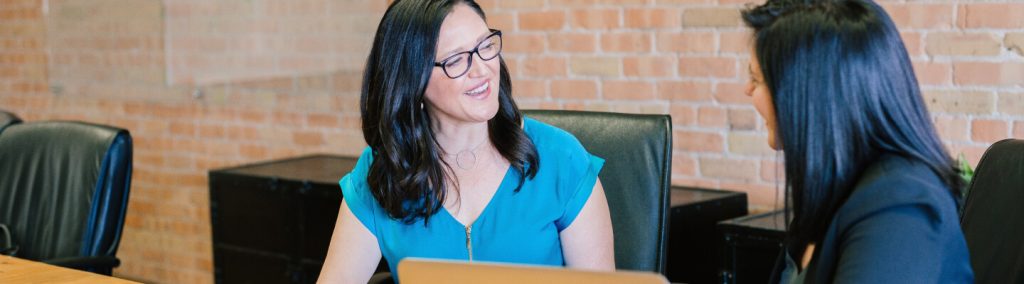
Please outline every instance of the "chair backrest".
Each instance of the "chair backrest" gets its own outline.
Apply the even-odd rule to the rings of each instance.
[[[128,131],[112,127],[78,122],[29,122],[9,126],[0,136],[0,222],[10,227],[13,240],[20,248],[15,256],[35,260],[43,260],[66,257],[115,255],[123,226],[130,184],[132,161],[132,142]]]
[[[969,189],[961,219],[961,224],[970,254],[971,261],[977,283],[1024,283],[1024,140],[1007,139],[994,144],[986,150],[976,169]]]
[[[524,115],[558,127],[575,135],[589,152],[605,159],[605,165],[599,175],[607,196],[613,224],[616,265],[618,269],[658,272],[664,274],[665,267],[667,212],[669,197],[672,147],[671,118],[667,115],[632,114],[555,110],[525,110]]]
[[[2,131],[8,126],[13,124],[20,123],[22,120],[14,114],[6,111],[0,110],[0,132],[4,132]]]

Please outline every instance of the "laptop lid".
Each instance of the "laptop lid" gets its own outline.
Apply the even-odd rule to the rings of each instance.
[[[531,283],[610,283],[663,284],[668,283],[664,276],[651,272],[622,271],[610,272],[581,270],[556,267],[501,263],[473,262],[416,258],[406,258],[398,264],[398,273],[399,281],[404,284],[449,283],[490,283],[497,284],[508,283],[512,284]]]

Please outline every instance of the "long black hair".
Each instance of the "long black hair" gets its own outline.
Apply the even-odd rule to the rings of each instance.
[[[390,217],[412,223],[423,217],[425,222],[443,206],[446,195],[445,181],[450,179],[451,167],[441,159],[441,152],[430,124],[430,114],[421,107],[424,101],[424,92],[431,76],[441,24],[457,4],[465,4],[486,20],[485,14],[477,3],[471,0],[396,0],[387,9],[379,25],[365,69],[360,102],[363,134],[374,158],[369,170],[367,182],[373,195]],[[498,151],[520,175],[518,192],[526,178],[533,178],[539,168],[537,152],[532,142],[521,129],[522,115],[512,98],[511,79],[505,63],[500,57],[499,109],[495,117],[488,121],[489,138]]]
[[[883,154],[893,154],[924,163],[947,184],[954,198],[958,198],[963,182],[958,175],[958,170],[939,139],[924,104],[912,66],[899,34],[891,19],[879,5],[868,0],[769,0],[765,4],[743,11],[742,16],[747,25],[754,29],[755,56],[761,67],[765,83],[771,93],[777,120],[777,134],[784,153],[787,190],[792,190],[793,218],[788,230],[787,244],[791,255],[801,256],[807,244],[821,240],[835,212],[850,195],[863,171]]]

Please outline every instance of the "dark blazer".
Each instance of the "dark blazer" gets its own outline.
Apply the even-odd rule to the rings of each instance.
[[[965,241],[960,227],[956,201],[941,179],[923,163],[892,155],[884,155],[864,172],[847,201],[838,209],[822,241],[816,245],[814,255],[805,272],[805,283],[973,283],[973,274]]]

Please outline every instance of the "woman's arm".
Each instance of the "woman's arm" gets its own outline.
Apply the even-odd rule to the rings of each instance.
[[[366,283],[373,273],[380,262],[381,254],[376,238],[353,214],[343,199],[324,265],[319,276],[318,283]]]
[[[574,268],[611,271],[615,270],[614,247],[610,215],[605,194],[601,183],[598,179],[590,196],[578,216],[569,226],[560,233],[563,253],[567,267]]]

